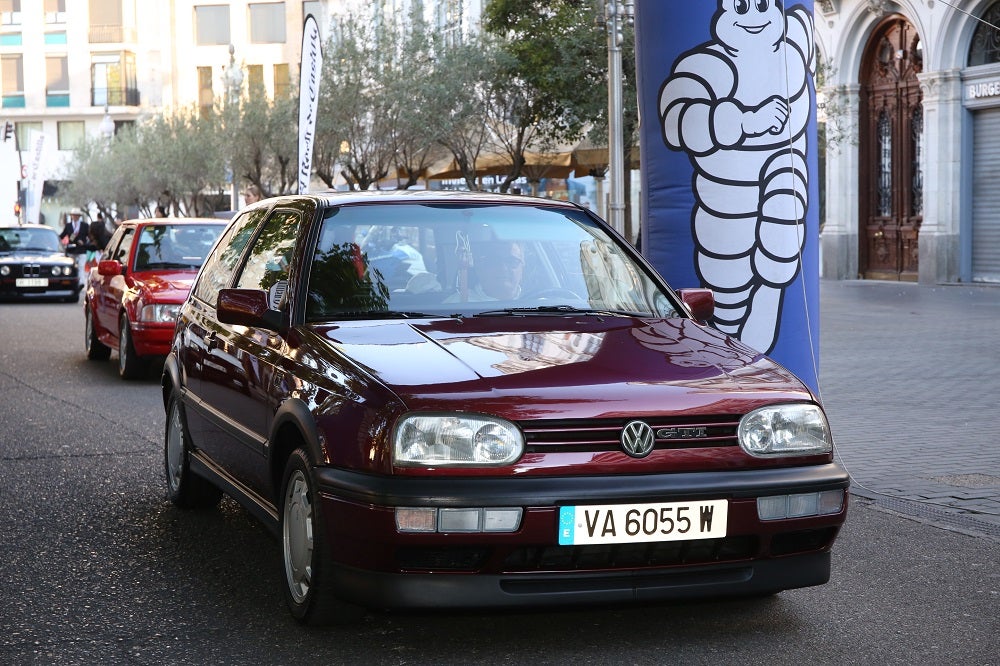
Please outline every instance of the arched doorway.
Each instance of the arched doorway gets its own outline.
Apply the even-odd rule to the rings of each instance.
[[[859,270],[862,278],[916,281],[918,277],[919,238],[923,201],[920,146],[923,129],[922,94],[916,77],[922,70],[922,47],[915,28],[902,16],[895,15],[885,19],[878,25],[866,47],[862,62],[860,99]]]

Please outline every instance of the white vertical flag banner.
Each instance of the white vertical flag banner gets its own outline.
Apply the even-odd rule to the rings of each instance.
[[[308,193],[311,173],[321,68],[322,64],[320,31],[316,18],[310,13],[304,20],[301,56],[299,92],[300,96],[299,111],[298,178],[298,194]]]
[[[25,214],[25,223],[38,223],[43,186],[48,171],[46,147],[46,134],[39,132],[32,132],[29,143],[30,153],[27,168],[27,180]]]

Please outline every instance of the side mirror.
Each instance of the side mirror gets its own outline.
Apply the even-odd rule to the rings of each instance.
[[[98,274],[107,277],[113,277],[122,273],[122,266],[120,262],[116,260],[101,260],[98,264]]]
[[[714,311],[714,294],[711,289],[697,288],[691,288],[689,289],[681,289],[677,292],[681,299],[688,309],[694,319],[703,322],[707,322],[712,318]]]
[[[223,324],[262,328],[278,331],[282,327],[283,317],[281,312],[270,309],[268,292],[258,289],[220,289],[218,296],[216,308],[218,320]]]

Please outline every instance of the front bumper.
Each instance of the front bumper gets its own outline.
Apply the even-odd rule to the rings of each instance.
[[[132,339],[137,355],[142,356],[165,356],[169,353],[175,327],[174,323],[155,323],[133,322],[131,326]]]
[[[837,464],[778,469],[629,476],[495,479],[420,479],[373,476],[329,468],[316,469],[320,495],[319,513],[335,556],[333,571],[343,598],[365,605],[381,607],[516,607],[761,594],[825,583],[830,576],[830,548],[846,516],[848,474]],[[697,499],[727,499],[730,507],[726,538],[680,542],[586,546],[558,546],[558,508],[563,505],[668,502]],[[394,509],[399,506],[470,507],[474,506],[523,507],[521,527],[514,533],[400,533],[396,530]],[[844,489],[846,502],[838,514],[761,522],[757,517],[756,497]]]

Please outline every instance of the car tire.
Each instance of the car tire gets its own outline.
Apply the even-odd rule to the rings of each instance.
[[[281,524],[282,560],[285,597],[292,614],[300,623],[314,626],[343,623],[358,619],[363,615],[363,609],[338,598],[333,579],[331,547],[322,517],[315,481],[311,471],[313,466],[305,450],[300,447],[290,455],[285,468],[281,490],[279,513]]]
[[[94,322],[93,314],[91,308],[88,306],[85,310],[85,343],[86,355],[89,360],[107,360],[110,356],[111,352],[111,348],[105,345],[98,339]]]
[[[210,509],[218,505],[223,493],[218,487],[190,470],[190,443],[184,410],[177,394],[172,392],[168,402],[164,439],[164,465],[168,498],[174,505],[184,509]]]
[[[137,379],[145,376],[149,365],[148,360],[141,357],[137,354],[133,343],[128,318],[122,315],[120,322],[119,349],[119,375],[124,379]]]

